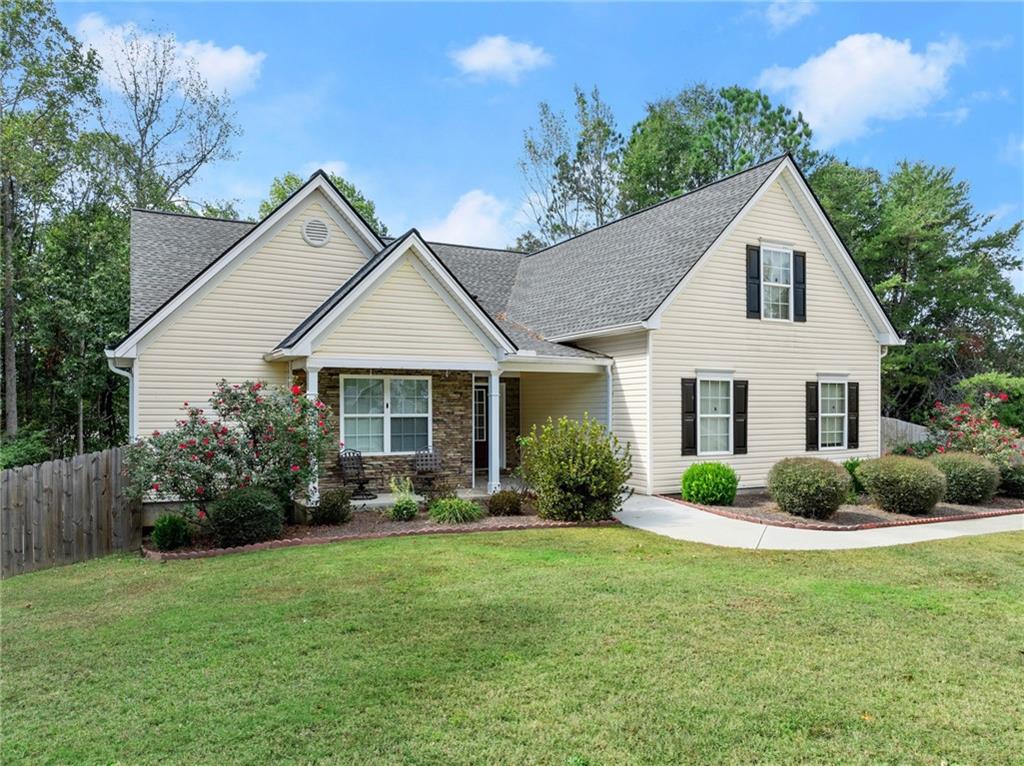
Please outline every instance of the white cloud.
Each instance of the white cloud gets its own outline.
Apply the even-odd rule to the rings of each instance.
[[[1017,206],[1015,203],[1002,203],[989,212],[988,215],[991,216],[991,224],[995,225],[1001,220],[1011,215],[1016,210]]]
[[[900,119],[921,113],[932,102],[944,95],[951,67],[965,62],[965,47],[956,37],[941,43],[929,43],[922,54],[913,52],[909,40],[899,41],[873,33],[851,35],[839,41],[828,50],[793,68],[775,66],[761,73],[760,86],[785,94],[792,107],[802,112],[814,130],[819,143],[824,149],[865,134],[875,121]]]
[[[175,40],[179,66],[183,68],[193,66],[215,92],[226,91],[235,95],[255,87],[266,54],[262,52],[250,52],[238,44],[224,49],[211,41],[190,40],[186,41]],[[103,64],[104,79],[109,86],[115,80],[117,63],[122,56],[125,42],[135,36],[150,52],[161,36],[175,39],[173,35],[160,35],[144,31],[132,22],[120,25],[112,25],[100,14],[88,13],[79,20],[75,29],[77,36],[87,46],[96,50]]]
[[[954,125],[960,125],[970,116],[970,109],[965,106],[961,106],[954,109],[945,111],[938,112],[937,116],[950,122]]]
[[[1010,134],[1000,150],[999,157],[1000,161],[1010,165],[1014,165],[1021,164],[1024,159],[1024,140],[1019,135]]]
[[[512,231],[512,219],[514,215],[509,206],[490,194],[478,189],[474,189],[462,195],[444,219],[434,222],[423,227],[422,233],[427,240],[492,247],[506,247],[514,238]]]
[[[540,47],[523,42],[516,42],[503,35],[482,37],[469,47],[455,51],[449,55],[463,74],[482,79],[491,77],[504,80],[511,83],[516,83],[522,73],[549,65],[552,61],[552,57]]]
[[[797,0],[775,0],[766,7],[765,17],[774,32],[780,32],[798,23],[804,18],[814,13],[817,9],[817,5],[812,2]]]

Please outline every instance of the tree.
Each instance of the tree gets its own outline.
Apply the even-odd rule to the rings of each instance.
[[[802,169],[810,173],[822,163],[824,157],[812,148],[812,130],[801,114],[794,115],[787,107],[773,105],[768,97],[760,91],[734,86],[713,90],[705,84],[696,84],[683,90],[675,97],[648,105],[646,117],[634,126],[623,157],[620,207],[623,212],[630,212],[714,181],[786,152],[791,153]]]
[[[123,41],[107,70],[112,70],[114,101],[100,112],[100,122],[121,149],[120,161],[125,171],[127,187],[124,191],[128,205],[145,208],[170,209],[193,204],[184,195],[187,188],[203,168],[217,161],[232,158],[231,142],[240,133],[228,94],[215,94],[197,69],[195,62],[182,57],[173,35],[154,36],[133,31]]]
[[[1017,293],[1007,275],[1024,265],[1024,257],[1016,250],[1022,227],[1021,221],[1001,230],[990,230],[991,216],[979,215],[971,202],[969,184],[957,180],[953,169],[903,161],[885,179],[874,169],[859,169],[833,162],[812,174],[810,182],[907,345],[890,349],[883,363],[884,410],[889,414],[921,421],[935,400],[946,398],[959,379],[997,366],[1009,372],[1020,371],[1022,360],[1017,351],[1024,322],[1024,295]]]
[[[350,182],[339,175],[331,173],[329,176],[332,182],[347,200],[360,214],[379,236],[386,236],[388,232],[386,225],[377,217],[375,204]],[[261,202],[259,209],[259,218],[264,218],[283,202],[303,184],[304,180],[294,172],[287,172],[282,176],[273,178],[267,199]]]
[[[538,249],[605,223],[614,217],[617,207],[619,172],[623,139],[617,131],[614,116],[595,86],[589,96],[576,85],[574,89],[575,122],[571,130],[564,115],[555,111],[545,102],[540,102],[538,125],[524,132],[523,155],[518,164],[524,180],[526,201],[537,229],[521,236],[516,246]]]
[[[17,275],[20,263],[34,246],[34,225],[58,180],[82,110],[94,99],[98,63],[93,53],[85,53],[57,17],[52,5],[42,0],[5,0],[0,18],[0,223],[4,286],[3,305],[5,434],[14,439],[18,430],[18,364],[16,348]]]

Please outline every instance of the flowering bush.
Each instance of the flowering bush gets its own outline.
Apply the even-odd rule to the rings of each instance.
[[[931,437],[935,444],[935,452],[941,454],[951,452],[968,452],[984,456],[997,465],[1004,476],[1024,460],[1024,449],[1019,431],[1002,423],[998,416],[1000,407],[1010,398],[1005,392],[985,392],[980,405],[963,402],[956,405],[947,405],[937,401],[929,425]]]
[[[289,389],[270,387],[259,381],[232,385],[222,380],[211,396],[212,413],[184,402],[185,415],[171,430],[141,439],[128,450],[127,469],[131,493],[138,498],[148,493],[177,498],[196,505],[203,519],[206,505],[229,489],[256,486],[270,490],[284,501],[304,492],[316,474],[317,462],[325,456],[331,441],[327,418],[328,410],[321,401],[308,399],[297,385]]]

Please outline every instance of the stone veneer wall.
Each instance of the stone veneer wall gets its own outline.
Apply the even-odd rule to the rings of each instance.
[[[319,371],[318,384],[321,400],[331,408],[330,424],[336,445],[340,439],[340,374],[371,374],[385,376],[428,376],[432,378],[432,411],[433,447],[439,452],[446,477],[454,487],[470,487],[472,480],[472,445],[471,432],[473,375],[469,372],[452,371],[346,369],[324,368]],[[390,477],[414,477],[413,455],[366,456],[363,461],[381,482],[373,491],[386,491]],[[341,485],[340,474],[334,460],[321,471],[321,491]],[[304,373],[298,372],[296,379],[304,383]]]

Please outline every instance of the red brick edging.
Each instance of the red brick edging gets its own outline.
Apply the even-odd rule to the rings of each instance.
[[[594,522],[541,521],[530,525],[507,524],[474,528],[467,526],[444,527],[436,529],[400,530],[384,532],[316,537],[282,539],[236,547],[164,552],[142,546],[142,554],[144,558],[155,561],[164,561],[208,558],[231,554],[252,552],[273,549],[349,541],[445,534],[456,534],[577,527],[603,527],[620,525],[617,520]]]
[[[917,518],[904,520],[871,522],[851,525],[828,525],[816,523],[812,521],[797,521],[771,520],[760,517],[725,510],[719,507],[706,506],[665,495],[657,495],[657,497],[686,506],[728,518],[771,526],[820,531],[853,531],[946,522],[971,520],[1018,514],[1024,514],[1024,506],[1014,509],[991,511],[984,511],[956,516]]]

